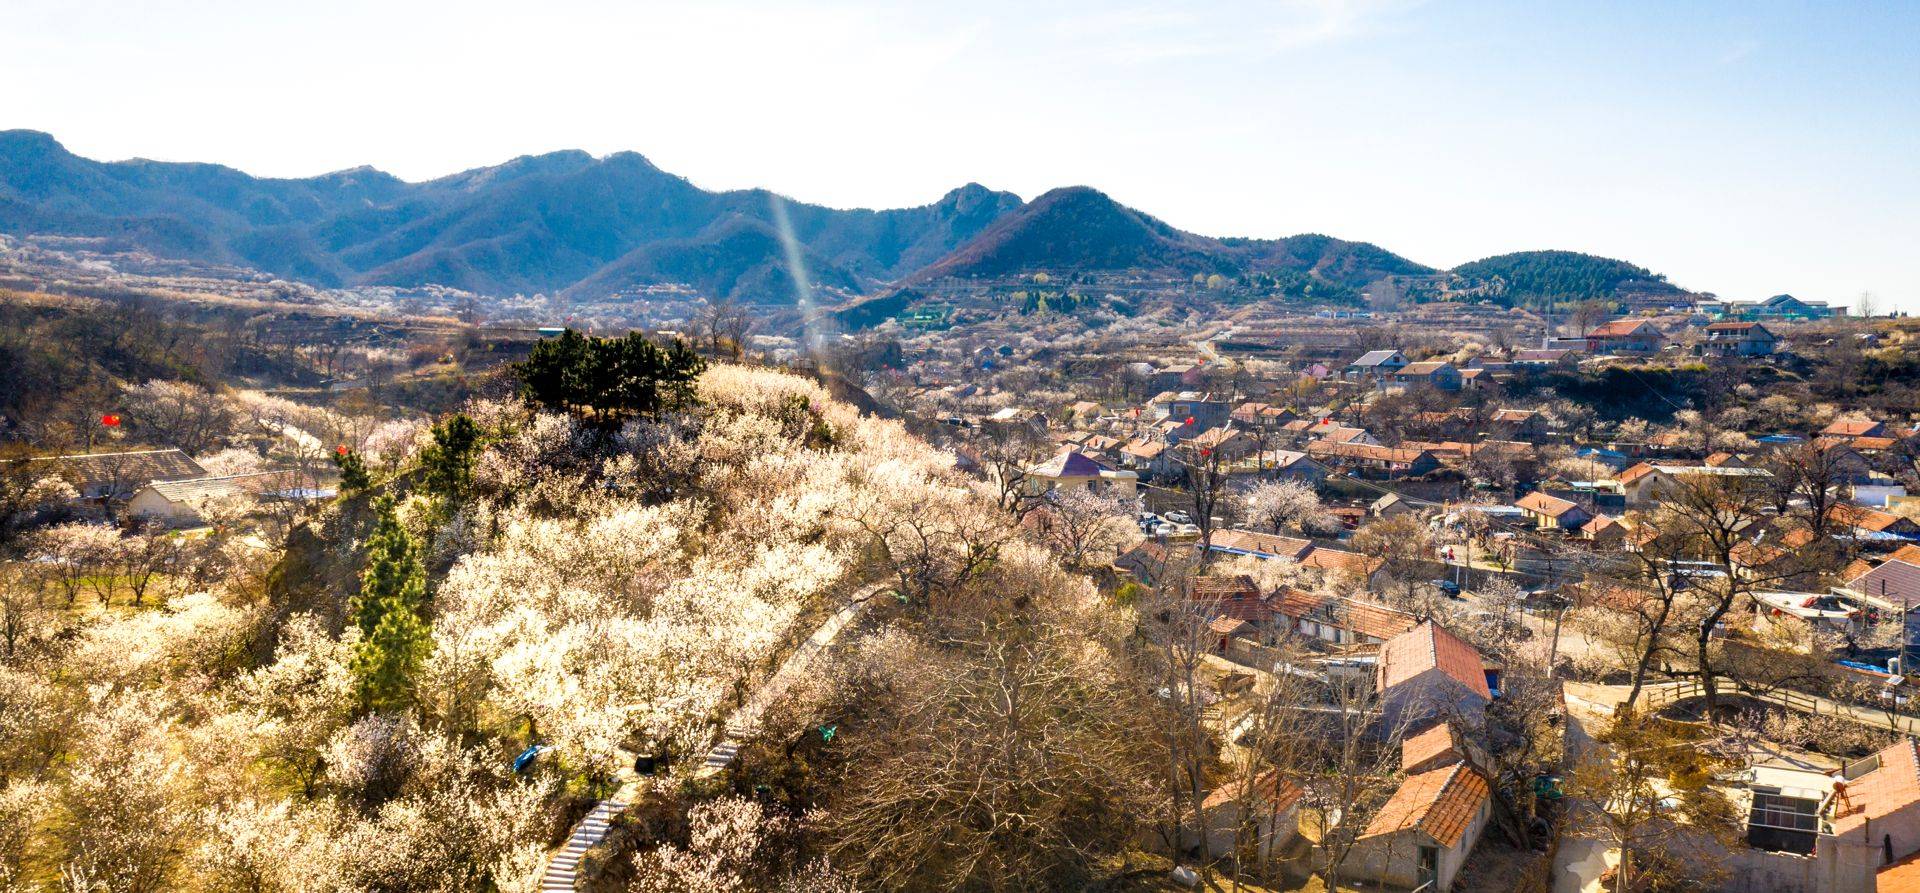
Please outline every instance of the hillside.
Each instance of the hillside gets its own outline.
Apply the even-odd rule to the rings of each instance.
[[[915,278],[992,276],[1035,271],[1131,270],[1167,274],[1266,272],[1285,270],[1306,273],[1356,288],[1388,274],[1426,273],[1432,270],[1369,244],[1349,242],[1320,235],[1304,235],[1275,240],[1209,238],[1181,231],[1155,218],[1125,206],[1088,186],[1052,190],[1005,217],[939,262],[921,271]]]
[[[1664,276],[1628,262],[1569,251],[1544,250],[1512,253],[1487,258],[1458,266],[1450,271],[1465,280],[1466,287],[1480,290],[1511,303],[1576,300],[1599,298],[1612,299],[1631,294],[1676,295],[1686,294],[1684,290],[1667,282]]]

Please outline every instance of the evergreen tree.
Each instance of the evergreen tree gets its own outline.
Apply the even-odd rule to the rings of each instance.
[[[405,707],[411,700],[414,676],[432,649],[431,628],[426,616],[425,571],[419,548],[397,518],[392,497],[383,497],[375,503],[379,518],[367,543],[368,561],[361,578],[361,590],[353,606],[353,619],[363,636],[355,647],[350,663],[363,711],[387,711]]]
[[[341,447],[333,456],[334,463],[341,473],[340,489],[342,493],[358,492],[366,489],[370,484],[370,477],[363,460],[358,452]]]
[[[444,422],[436,424],[432,432],[432,443],[421,450],[420,460],[424,473],[423,487],[429,492],[448,503],[463,502],[471,490],[473,466],[481,447],[481,428],[466,414],[456,414]]]
[[[706,364],[685,341],[676,339],[664,348],[636,332],[617,339],[585,337],[570,329],[560,336],[536,344],[528,360],[516,367],[524,397],[549,410],[579,412],[602,425],[616,425],[631,415],[656,416],[694,403],[694,383]]]

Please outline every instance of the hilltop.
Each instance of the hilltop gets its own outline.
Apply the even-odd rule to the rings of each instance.
[[[1120,204],[1096,189],[1079,186],[1052,190],[1011,213],[937,263],[917,274],[917,280],[945,276],[991,276],[1034,271],[1131,270],[1178,275],[1286,271],[1306,273],[1344,285],[1360,286],[1386,275],[1432,273],[1431,269],[1369,244],[1350,242],[1319,235],[1304,235],[1275,240],[1209,238],[1179,230],[1149,215]]]
[[[1450,271],[1468,288],[1480,290],[1509,304],[1592,299],[1613,299],[1628,295],[1684,295],[1686,291],[1668,282],[1665,276],[1625,261],[1569,251],[1543,250],[1503,254],[1463,264]]]

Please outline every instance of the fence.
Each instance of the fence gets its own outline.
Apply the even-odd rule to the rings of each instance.
[[[1901,715],[1889,716],[1884,712],[1853,706],[1791,689],[1758,690],[1745,687],[1731,679],[1714,677],[1715,696],[1741,697],[1767,703],[1797,712],[1835,716],[1882,730],[1892,730],[1911,735],[1920,735],[1920,722],[1913,717]],[[1705,697],[1705,688],[1699,680],[1691,679],[1669,685],[1650,688],[1646,691],[1646,702],[1650,709],[1657,710],[1683,701]]]

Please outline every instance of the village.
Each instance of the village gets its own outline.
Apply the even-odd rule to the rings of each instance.
[[[1663,853],[1720,889],[1828,891],[1899,890],[1920,866],[1920,787],[1910,673],[1920,589],[1920,498],[1909,495],[1920,450],[1920,418],[1835,407],[1784,407],[1748,382],[1807,365],[1803,356],[1874,345],[1892,332],[1834,325],[1830,308],[1786,297],[1740,305],[1715,301],[1589,323],[1578,333],[1529,317],[1539,341],[1458,333],[1450,343],[1381,314],[1411,345],[1340,349],[1304,325],[1274,328],[1270,339],[1232,325],[1189,343],[1140,335],[1126,363],[1076,363],[1111,344],[1035,345],[1045,323],[993,344],[976,332],[943,341],[907,339],[902,373],[880,372],[874,387],[1016,505],[1032,501],[1032,523],[1084,539],[1078,513],[1107,511],[1129,526],[1110,541],[1115,587],[1172,591],[1189,604],[1194,648],[1206,652],[1208,724],[1227,743],[1242,739],[1279,690],[1331,711],[1363,712],[1377,749],[1398,755],[1395,779],[1364,829],[1341,843],[1342,876],[1392,889],[1509,889],[1516,876],[1486,870],[1511,860],[1470,856],[1525,846],[1536,856],[1519,889],[1585,890],[1615,878],[1619,849],[1675,805],[1663,789],[1640,818],[1620,802],[1593,806],[1594,781],[1576,782],[1602,728],[1633,712],[1685,719],[1719,758],[1711,778],[1734,815]],[[1303,793],[1278,765],[1216,790],[1206,801],[1215,852],[1327,851],[1336,839],[1300,816]],[[1665,425],[1606,410],[1608,402],[1688,400],[1646,380],[1685,369],[1734,393],[1669,409]],[[1568,401],[1569,384],[1597,379],[1643,392]]]

